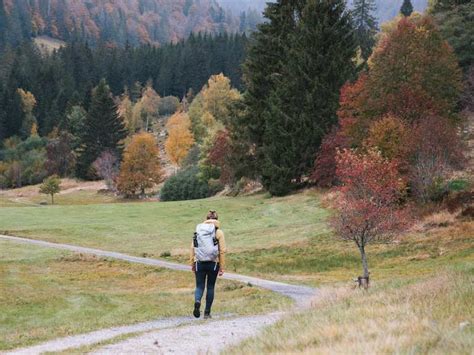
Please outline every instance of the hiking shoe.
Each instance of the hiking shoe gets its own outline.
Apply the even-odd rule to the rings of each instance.
[[[212,319],[212,317],[210,313],[209,312],[205,312],[204,317],[204,319]]]
[[[200,316],[200,304],[201,306],[200,302],[195,302],[194,307],[193,314],[195,318],[199,318]]]

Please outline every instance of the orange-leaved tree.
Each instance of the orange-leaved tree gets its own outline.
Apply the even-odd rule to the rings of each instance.
[[[117,188],[119,192],[127,196],[134,196],[137,192],[144,194],[146,189],[152,187],[161,181],[162,175],[159,157],[159,150],[153,135],[146,133],[135,134],[130,143],[125,150],[118,180]]]
[[[382,36],[370,59],[370,64],[367,88],[370,99],[365,109],[370,113],[378,117],[391,113],[409,122],[415,121],[429,115],[440,115],[444,117],[451,117],[455,112],[462,86],[462,74],[456,57],[452,49],[429,16],[401,18],[395,28]]]
[[[165,143],[165,149],[168,156],[173,164],[180,166],[194,143],[194,139],[191,130],[191,122],[187,113],[183,112],[176,112],[168,121],[166,127],[168,131],[168,137]]]

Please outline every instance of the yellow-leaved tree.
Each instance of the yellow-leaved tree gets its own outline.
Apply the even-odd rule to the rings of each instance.
[[[194,142],[193,134],[191,132],[191,122],[187,113],[183,112],[178,112],[169,118],[166,127],[168,131],[168,137],[165,144],[165,149],[168,156],[172,163],[178,166],[180,166],[187,155]]]
[[[152,134],[144,133],[140,133],[133,136],[130,144],[126,147],[118,179],[117,188],[119,192],[127,196],[132,196],[138,193],[144,194],[146,189],[151,187],[160,182],[162,178],[162,174],[159,157],[159,149]]]
[[[232,112],[232,107],[241,99],[241,95],[238,90],[232,88],[230,79],[221,74],[211,76],[207,83],[193,101],[189,109],[189,114],[195,139],[200,143],[212,136],[218,131],[224,129],[224,127],[230,120]]]
[[[22,124],[21,131],[21,135],[25,138],[33,134],[34,135],[37,131],[37,121],[33,113],[33,111],[37,103],[37,102],[33,94],[20,88],[16,91],[20,97],[21,103],[21,107],[24,114],[24,118]]]

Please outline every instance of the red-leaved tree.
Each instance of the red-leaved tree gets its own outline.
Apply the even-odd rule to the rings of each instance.
[[[208,164],[218,167],[220,171],[220,177],[219,179],[221,183],[226,184],[232,182],[233,178],[233,170],[231,166],[230,156],[232,151],[230,137],[228,131],[224,130],[218,131],[215,137],[211,148],[209,151],[206,159]]]
[[[363,154],[353,150],[342,150],[337,153],[337,176],[341,183],[340,187],[336,188],[338,195],[335,205],[338,212],[331,220],[331,224],[338,236],[344,240],[354,242],[360,251],[363,269],[363,278],[366,282],[363,286],[368,286],[369,271],[366,253],[366,246],[370,243],[384,241],[389,241],[398,233],[404,230],[410,224],[406,208],[401,207],[400,202],[406,192],[406,185],[399,173],[397,162],[385,159],[377,150],[369,150]]]

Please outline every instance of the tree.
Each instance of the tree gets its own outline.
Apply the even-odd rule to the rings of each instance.
[[[93,176],[90,170],[91,164],[98,158],[102,151],[108,149],[112,151],[120,157],[122,153],[122,141],[127,137],[127,132],[124,123],[118,114],[117,109],[111,94],[110,89],[105,80],[101,80],[99,84],[93,91],[92,96],[92,100],[85,123],[84,134],[82,138],[82,145],[78,162],[78,176],[84,178],[92,178]]]
[[[448,41],[455,51],[461,67],[466,71],[474,64],[474,26],[472,26],[472,13],[474,13],[474,3],[470,0],[433,0],[429,11],[434,17],[444,38]]]
[[[94,168],[98,176],[105,180],[106,185],[109,190],[115,190],[120,169],[120,163],[117,157],[113,152],[106,150],[99,156],[93,164],[93,168]]]
[[[191,126],[191,122],[188,115],[183,112],[178,112],[169,119],[166,126],[168,133],[168,137],[165,143],[165,149],[168,156],[173,164],[180,166],[187,155],[194,142],[193,136],[190,130]]]
[[[405,194],[405,184],[399,174],[397,162],[384,159],[380,153],[374,150],[369,150],[365,155],[351,150],[342,150],[337,157],[337,176],[343,185],[336,189],[338,197],[335,203],[337,213],[330,221],[338,236],[344,240],[354,242],[359,250],[362,262],[364,286],[367,287],[369,282],[369,270],[366,252],[367,245],[374,242],[389,241],[398,233],[404,230],[409,224],[407,209],[400,206],[400,200]]]
[[[411,2],[411,0],[404,0],[400,10],[400,12],[403,16],[408,17],[413,13],[413,6]]]
[[[22,123],[21,132],[22,137],[26,138],[31,135],[33,127],[37,126],[37,122],[35,117],[33,111],[37,103],[37,102],[34,96],[31,92],[22,89],[18,89],[17,92],[20,97],[21,102],[21,106],[24,116]]]
[[[441,199],[446,191],[446,179],[452,171],[461,169],[465,160],[463,154],[464,149],[457,131],[457,127],[450,122],[443,118],[437,117],[428,117],[413,125],[410,131],[409,140],[406,145],[409,151],[410,170],[408,175],[413,193],[419,201],[425,203],[431,200],[437,200]]]
[[[455,118],[457,107],[462,86],[460,69],[452,49],[443,38],[430,17],[425,16],[420,18],[402,18],[393,30],[383,35],[372,55],[365,91],[366,101],[360,108],[360,114],[372,118],[379,118],[388,114],[392,114],[408,122],[413,122],[427,116],[434,115]]]
[[[353,4],[353,8],[352,12],[356,37],[356,40],[361,50],[362,57],[366,62],[371,55],[375,42],[375,36],[378,29],[376,20],[373,14],[376,10],[376,5],[374,0],[355,0]]]
[[[373,122],[369,128],[367,136],[364,143],[366,146],[378,149],[384,158],[391,160],[396,159],[400,162],[407,162],[408,147],[407,146],[409,138],[409,126],[400,119],[394,116],[389,115]]]
[[[265,120],[262,151],[263,156],[262,169],[262,182],[272,195],[284,195],[300,182],[302,177],[311,171],[314,161],[314,157],[325,135],[337,121],[336,113],[339,99],[340,88],[353,73],[354,67],[353,62],[356,46],[352,33],[352,21],[345,9],[345,2],[338,0],[327,1],[309,0],[304,2],[294,2],[291,9],[285,4],[282,16],[291,16],[290,26],[283,56],[281,60],[284,64],[274,76],[271,90],[263,104],[267,107],[262,113]],[[248,106],[250,112],[258,111],[252,106]]]
[[[75,154],[73,153],[72,148],[74,137],[69,133],[65,131],[58,132],[54,131],[50,136],[46,149],[47,160],[45,166],[49,175],[56,175],[62,177],[72,176],[75,168],[76,160]]]
[[[228,184],[232,182],[234,178],[234,174],[233,169],[231,163],[232,149],[231,140],[228,131],[222,130],[217,133],[213,140],[213,144],[209,150],[205,159],[205,164],[217,167],[219,170],[219,179],[222,184]]]
[[[162,175],[159,158],[159,150],[157,146],[153,135],[146,133],[140,133],[134,135],[129,145],[126,147],[118,178],[117,188],[119,192],[127,196],[132,196],[139,192],[143,195],[146,189],[152,187],[161,181]]]
[[[45,179],[40,187],[40,188],[39,192],[43,194],[50,195],[51,197],[52,204],[54,204],[54,195],[60,192],[61,188],[60,184],[61,182],[58,176],[54,175]]]
[[[144,129],[146,132],[149,130],[149,126],[153,119],[157,117],[159,113],[159,107],[161,98],[152,87],[151,83],[148,83],[144,90],[141,98],[139,102],[142,112],[143,112],[142,117],[144,118],[143,125]]]

